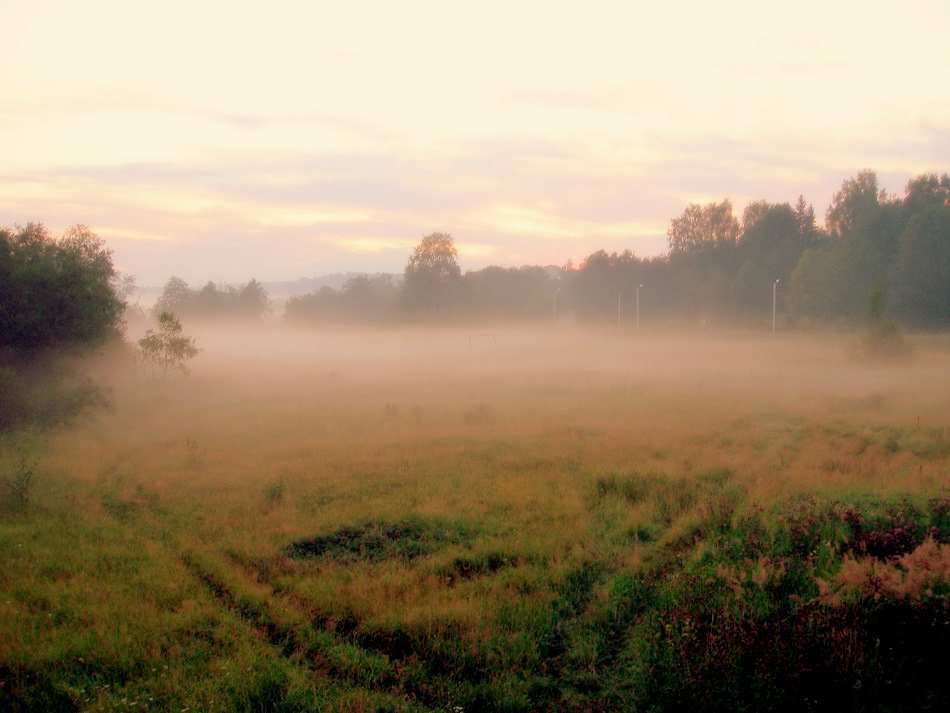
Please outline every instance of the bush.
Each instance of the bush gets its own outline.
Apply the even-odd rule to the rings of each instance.
[[[0,357],[7,365],[28,363],[48,352],[100,344],[108,339],[119,335],[124,304],[114,290],[116,275],[109,252],[100,239],[85,226],[77,225],[67,231],[59,241],[54,240],[40,223],[30,223],[23,227],[0,229]]]

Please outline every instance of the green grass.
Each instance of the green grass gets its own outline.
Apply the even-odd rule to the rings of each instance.
[[[950,409],[946,343],[922,340],[911,363],[856,366],[845,358],[846,343],[751,338],[697,341],[619,332],[501,332],[490,359],[469,349],[463,333],[209,334],[190,378],[159,382],[129,376],[113,384],[113,409],[68,429],[7,437],[0,450],[0,710],[327,711],[927,710],[950,704],[945,638],[950,617]],[[272,342],[261,354],[247,348],[249,338]]]

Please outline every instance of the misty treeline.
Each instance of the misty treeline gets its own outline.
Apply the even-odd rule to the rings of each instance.
[[[693,204],[672,220],[668,233],[668,254],[644,260],[629,250],[620,253],[594,252],[576,266],[506,268],[494,266],[461,274],[451,236],[443,232],[426,236],[411,255],[401,282],[389,275],[361,276],[348,281],[339,291],[327,288],[288,300],[284,317],[297,322],[500,319],[522,320],[567,319],[634,322],[639,317],[648,324],[695,324],[756,327],[772,323],[773,305],[782,323],[804,327],[822,324],[844,326],[862,323],[869,317],[869,303],[875,290],[883,290],[883,309],[901,324],[918,330],[950,327],[950,175],[923,174],[909,181],[902,197],[880,190],[875,172],[864,171],[844,181],[825,213],[824,226],[819,226],[813,207],[800,196],[795,204],[759,201],[749,204],[739,218],[728,199],[703,205]]]
[[[167,312],[183,317],[234,317],[246,319],[262,319],[272,311],[269,297],[263,285],[254,278],[242,286],[223,285],[219,286],[211,280],[199,289],[191,289],[187,282],[174,275],[167,282],[153,309],[153,313],[157,316]]]

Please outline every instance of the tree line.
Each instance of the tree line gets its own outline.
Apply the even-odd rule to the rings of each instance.
[[[667,255],[644,259],[631,252],[595,251],[576,266],[491,267],[462,273],[452,235],[442,232],[425,235],[409,257],[402,275],[360,275],[336,290],[326,288],[287,300],[283,318],[302,323],[495,320],[527,321],[560,320],[646,322],[764,327],[776,314],[787,324],[802,328],[823,324],[852,325],[870,322],[885,337],[896,322],[914,329],[950,328],[950,175],[923,174],[908,181],[902,196],[881,191],[874,171],[863,171],[841,183],[819,226],[813,207],[800,196],[795,204],[756,201],[736,217],[730,200],[690,205],[670,223]],[[84,224],[71,227],[57,240],[41,223],[0,229],[0,430],[18,418],[50,423],[101,399],[101,393],[81,380],[59,389],[72,375],[49,369],[58,357],[121,339],[134,278],[117,274],[105,243]],[[138,342],[143,358],[167,371],[167,354],[197,353],[192,339],[182,336],[180,318],[265,318],[273,309],[265,288],[254,278],[241,287],[208,283],[196,290],[176,276],[167,282],[153,310],[159,326]]]
[[[690,205],[669,224],[667,255],[644,259],[628,250],[620,253],[592,252],[577,266],[490,267],[462,273],[452,235],[442,232],[426,235],[410,254],[402,276],[361,274],[336,290],[326,288],[289,299],[283,317],[296,322],[354,321],[359,322],[486,320],[534,321],[573,318],[584,321],[634,321],[638,313],[651,323],[763,325],[771,320],[773,301],[780,318],[796,326],[863,323],[872,293],[880,289],[880,308],[905,327],[933,329],[950,327],[950,175],[923,174],[908,181],[902,197],[880,190],[875,172],[863,171],[841,183],[819,227],[814,209],[800,196],[795,204],[754,201],[737,218],[729,200]],[[121,334],[123,311],[134,282],[117,274],[106,246],[87,226],[75,225],[56,240],[40,222],[0,229],[0,368],[12,368],[48,352],[102,343]],[[241,286],[207,284],[195,290],[179,277],[171,277],[154,307],[154,316],[264,318],[273,309],[265,288],[255,278]]]
[[[347,282],[340,291],[327,288],[289,300],[284,317],[299,322],[422,320],[431,321],[486,319],[535,320],[572,317],[584,321],[633,321],[648,313],[650,323],[723,325],[755,327],[772,322],[773,306],[783,323],[805,328],[816,325],[854,325],[867,319],[871,294],[880,287],[883,309],[905,326],[923,330],[950,327],[950,175],[925,174],[909,180],[902,197],[880,190],[875,172],[866,170],[844,181],[825,213],[824,226],[819,226],[813,207],[800,195],[795,204],[755,201],[736,217],[730,200],[689,205],[668,228],[668,254],[644,260],[628,250],[618,254],[601,250],[587,256],[578,266],[506,268],[495,266],[462,274],[451,234],[437,232],[426,236],[412,252],[399,285],[389,276],[364,276]]]
[[[269,296],[261,283],[254,279],[241,286],[225,285],[219,286],[211,280],[199,289],[192,289],[184,279],[174,276],[168,280],[152,311],[157,316],[165,312],[174,314],[180,317],[230,317],[246,319],[262,319],[271,312],[271,306]]]

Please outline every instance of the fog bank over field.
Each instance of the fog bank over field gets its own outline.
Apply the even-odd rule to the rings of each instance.
[[[195,383],[213,383],[237,393],[312,398],[323,392],[351,389],[361,393],[398,394],[423,400],[430,394],[456,386],[466,388],[477,398],[480,388],[513,388],[544,384],[547,389],[648,390],[673,393],[734,394],[791,404],[826,400],[898,398],[908,401],[944,401],[950,409],[950,355],[940,337],[920,341],[912,358],[896,364],[864,363],[849,355],[850,338],[832,334],[803,336],[744,333],[693,333],[565,326],[559,327],[339,329],[316,330],[279,327],[199,327],[189,331],[203,350],[191,365]]]

